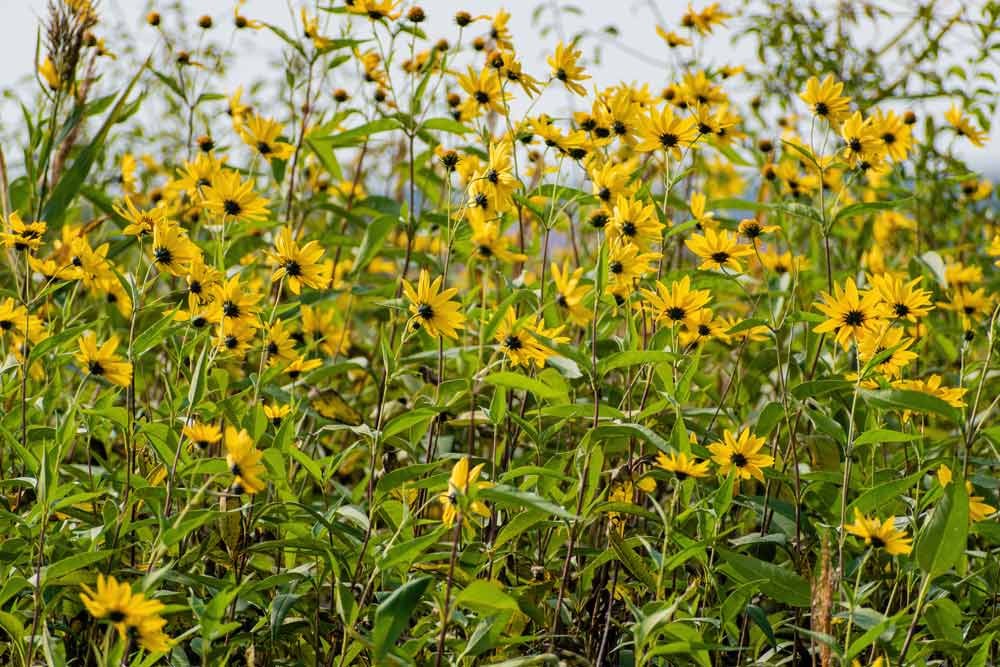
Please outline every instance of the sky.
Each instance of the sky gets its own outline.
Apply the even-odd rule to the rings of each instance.
[[[658,91],[667,81],[667,50],[655,32],[656,18],[650,7],[654,2],[660,15],[675,26],[688,5],[687,0],[563,0],[562,5],[576,5],[581,11],[563,11],[558,30],[531,40],[526,37],[539,35],[538,27],[532,25],[532,11],[542,0],[423,0],[419,3],[429,16],[424,31],[433,38],[444,37],[454,41],[459,33],[451,18],[458,7],[476,14],[492,14],[504,6],[512,13],[510,24],[525,70],[541,78],[548,69],[544,58],[558,39],[586,29],[599,32],[606,26],[615,25],[623,37],[618,43],[604,42],[598,62],[589,61],[587,69],[601,88],[622,81],[649,82],[651,90]],[[0,65],[0,136],[9,136],[10,128],[19,122],[20,114],[9,92],[29,84],[35,46],[37,19],[45,14],[46,0],[1,0],[0,42],[3,55]],[[100,0],[101,14],[119,17],[140,35],[152,35],[143,25],[145,13],[153,4],[164,6],[179,2],[187,6],[192,17],[205,13],[213,17],[218,30],[230,30],[234,0]],[[272,66],[282,43],[276,37],[248,40],[238,33],[234,46],[241,49],[240,63],[227,74],[227,91],[254,78]],[[246,16],[289,28],[297,18],[297,9],[305,0],[247,0],[242,11]],[[714,65],[752,63],[756,62],[748,41],[732,44],[729,30],[707,42],[703,58]],[[960,154],[972,168],[1000,174],[1000,118],[996,118],[994,135],[986,148],[965,147]],[[983,0],[941,0],[939,10],[946,13],[963,3],[970,7]],[[858,48],[863,48],[878,36],[875,32],[857,35]],[[887,0],[881,4],[888,8],[904,8],[910,0]],[[548,95],[544,104],[565,105],[568,97]],[[115,38],[98,30],[98,34],[107,38],[108,47],[115,50]],[[542,23],[550,23],[550,12],[542,15]],[[585,55],[592,59],[595,53],[588,51]],[[722,5],[743,3],[722,1]],[[538,108],[551,113],[556,109]]]

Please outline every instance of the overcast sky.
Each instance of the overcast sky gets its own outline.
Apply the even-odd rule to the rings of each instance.
[[[621,30],[625,49],[609,43],[603,49],[601,62],[587,67],[600,87],[624,81],[649,82],[652,90],[657,91],[668,81],[664,64],[670,55],[655,31],[655,20],[646,0],[565,0],[562,4],[574,4],[583,10],[581,14],[563,13],[561,31],[569,36],[583,29],[598,31],[611,23]],[[451,18],[458,7],[475,14],[492,14],[505,5],[512,14],[510,25],[527,72],[542,77],[548,71],[544,55],[551,51],[559,34],[534,39],[539,31],[532,25],[531,12],[541,0],[461,0],[422,0],[420,4],[429,16],[425,29],[430,38],[457,39],[457,29]],[[44,15],[47,0],[0,0],[0,87],[5,93],[21,84],[30,75],[35,45],[37,18]],[[239,64],[227,74],[227,92],[239,84],[256,78],[272,64],[282,44],[275,36],[259,35],[252,39],[238,37],[234,44],[242,54]],[[290,12],[287,0],[248,0],[242,11],[247,16],[288,28],[297,18],[297,9],[304,0],[291,0],[295,13]],[[754,63],[749,43],[732,45],[728,30],[708,43],[704,56],[707,65]],[[143,0],[100,0],[101,15],[116,16],[136,29],[137,35],[153,35],[141,26],[150,3]],[[964,142],[961,154],[973,168],[996,173],[1000,156],[1000,131],[995,130],[988,146],[978,150]],[[230,30],[234,0],[182,0],[194,16],[204,13],[213,16],[218,30]],[[673,29],[687,6],[687,0],[653,0]],[[20,119],[17,107],[8,99],[0,101],[0,121],[8,130]],[[939,11],[953,11],[959,2],[971,6],[983,0],[943,0]],[[565,105],[566,97],[549,93],[545,105]],[[98,29],[112,51],[116,50],[116,37]],[[913,0],[888,0],[881,5],[902,8]],[[875,33],[858,35],[858,48],[863,48]],[[178,0],[158,0],[158,6],[169,6]],[[1000,119],[994,119],[995,127],[1000,129]],[[486,29],[482,27],[470,34],[475,35]],[[697,7],[707,4],[699,0]]]

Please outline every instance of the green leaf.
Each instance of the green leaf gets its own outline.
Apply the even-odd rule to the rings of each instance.
[[[385,215],[377,218],[369,224],[357,252],[351,272],[355,275],[359,274],[375,257],[382,248],[386,239],[395,226],[398,219],[391,215]]]
[[[384,659],[406,627],[413,612],[432,580],[430,576],[422,576],[405,583],[382,601],[375,611],[372,638],[374,649],[374,656],[377,661]]]
[[[460,592],[456,599],[456,604],[472,610],[478,613],[485,615],[500,613],[510,613],[518,611],[519,607],[515,599],[503,591],[497,582],[476,579]]]
[[[863,514],[867,514],[878,508],[883,506],[892,501],[897,499],[903,494],[913,488],[925,474],[926,470],[922,470],[905,478],[885,482],[865,491],[850,504],[848,510],[848,516],[853,517],[855,509]]]
[[[409,430],[428,421],[437,415],[438,411],[431,408],[420,408],[397,415],[391,420],[386,425],[383,429],[382,437],[387,438]]]
[[[520,490],[516,488],[499,484],[493,487],[483,488],[478,491],[478,497],[485,500],[489,500],[500,505],[525,509],[532,508],[565,519],[575,519],[574,515],[570,513],[562,507],[532,492]]]
[[[850,204],[838,210],[833,219],[834,224],[842,220],[874,211],[891,210],[897,209],[912,202],[912,198],[904,198],[899,200],[885,201],[861,202]]]
[[[628,423],[626,424],[611,424],[601,425],[593,429],[591,432],[594,442],[619,438],[639,437],[666,453],[673,453],[673,449],[667,441],[647,427],[638,424]]]
[[[965,549],[969,527],[969,502],[963,479],[956,478],[945,489],[932,514],[920,531],[915,549],[916,557],[921,569],[929,576],[933,578],[946,572],[957,563]]]
[[[678,358],[676,354],[670,352],[655,350],[634,350],[615,353],[598,362],[598,376],[603,375],[613,370],[637,365],[670,362]]]
[[[724,549],[718,549],[719,554],[734,571],[737,576],[747,582],[755,581],[762,592],[776,601],[796,607],[809,607],[811,603],[810,585],[803,577],[783,567]]]
[[[404,564],[408,567],[410,563],[427,549],[438,541],[443,533],[449,529],[441,525],[438,529],[425,535],[396,544],[387,550],[378,564],[379,568],[384,571],[399,565]]]
[[[551,386],[536,379],[518,373],[507,371],[493,373],[484,378],[484,382],[491,385],[511,389],[519,389],[529,392],[542,399],[561,399],[566,397],[565,389]]]
[[[896,431],[883,429],[875,429],[864,432],[855,439],[854,445],[873,444],[871,443],[879,444],[889,442],[905,442],[922,439],[920,434],[907,434]]]
[[[627,545],[615,531],[611,530],[608,534],[610,544],[617,558],[634,577],[650,590],[656,590],[656,582],[653,578],[651,564],[643,560],[632,548]]]
[[[940,398],[920,391],[889,389],[887,390],[862,390],[861,394],[867,403],[875,407],[902,410],[909,410],[917,412],[936,414],[957,423],[961,421],[961,416],[959,411]]]
[[[421,126],[422,129],[431,130],[436,130],[448,132],[454,134],[463,135],[472,131],[462,123],[450,118],[442,117],[440,118],[432,118],[425,121]]]
[[[113,550],[102,550],[94,552],[78,553],[63,559],[45,568],[41,580],[44,582],[54,580],[83,568],[87,567],[92,564],[107,559]]]
[[[331,149],[355,146],[359,145],[370,136],[375,134],[400,129],[400,124],[397,120],[390,118],[381,118],[337,134],[314,137],[309,137],[308,141],[311,145],[323,146]]]

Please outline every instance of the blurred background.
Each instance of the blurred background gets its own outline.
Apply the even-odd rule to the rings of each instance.
[[[533,0],[462,0],[424,0],[419,3],[428,16],[425,31],[432,41],[442,37],[454,43],[460,33],[452,18],[457,10],[492,15],[504,7],[512,13],[509,24],[526,70],[541,79],[549,69],[544,60],[557,41],[583,35],[588,70],[593,76],[591,83],[602,88],[623,81],[647,83],[655,94],[669,82],[676,64],[663,40],[655,33],[657,23],[682,33],[678,23],[689,2],[679,0],[576,0],[572,2],[537,2]],[[97,32],[112,53],[130,53],[136,59],[149,53],[160,38],[145,22],[146,13],[155,8],[172,22],[182,15],[191,24],[186,33],[192,44],[177,46],[194,50],[202,36],[195,24],[204,13],[213,18],[213,39],[232,44],[239,55],[226,72],[224,94],[280,71],[280,51],[283,44],[275,35],[233,30],[234,0],[172,0],[164,2],[137,0],[98,0],[102,21]],[[10,140],[22,122],[17,100],[30,105],[36,96],[33,72],[36,42],[45,58],[38,26],[49,0],[2,0],[0,29],[0,138]],[[746,32],[750,14],[779,0],[723,0],[720,7],[737,15],[725,28],[710,36],[697,60],[700,67],[724,65],[758,67],[754,41]],[[888,0],[872,4],[890,15],[864,23],[849,36],[856,49],[877,48],[922,6],[914,0]],[[304,0],[246,0],[239,11],[244,15],[291,31],[299,24],[298,8],[341,4],[332,0],[317,3]],[[987,145],[979,149],[964,141],[955,151],[970,167],[995,180],[1000,179],[1000,133],[993,131]],[[962,10],[974,16],[988,0],[938,0],[932,10],[944,20]],[[567,116],[567,106],[580,103],[570,96],[546,95],[536,109],[557,116]],[[964,55],[961,39],[945,45],[940,56],[960,60]],[[919,103],[923,113],[943,114],[948,104],[932,99]],[[749,98],[749,87],[740,79],[725,86],[736,98]],[[809,4],[832,12],[838,5],[838,0],[815,0],[810,3],[786,3],[792,6]],[[476,23],[465,32],[467,40],[487,30],[487,23]],[[336,32],[343,18],[320,11]],[[993,71],[1000,73],[1000,50],[994,50]],[[889,49],[884,57],[900,59],[899,54]],[[907,106],[889,103],[884,106],[903,108]],[[698,8],[709,3],[701,1],[693,3]]]

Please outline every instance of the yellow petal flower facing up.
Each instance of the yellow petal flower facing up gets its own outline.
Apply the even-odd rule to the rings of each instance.
[[[482,69],[478,73],[469,66],[466,73],[457,75],[456,79],[459,85],[468,95],[467,99],[462,103],[460,108],[463,116],[470,119],[478,117],[481,113],[492,112],[503,115],[510,97],[502,88],[499,78],[487,68]]]
[[[648,204],[641,200],[618,195],[609,223],[605,228],[608,238],[615,244],[632,244],[636,246],[642,251],[649,251],[654,244],[661,242],[663,225],[658,218],[655,204]]]
[[[844,83],[835,81],[833,75],[828,74],[821,83],[817,77],[812,77],[807,81],[805,90],[800,93],[800,97],[809,107],[812,114],[817,117],[825,119],[833,126],[838,126],[849,114],[850,98],[841,94],[844,88]]]
[[[849,533],[865,540],[865,545],[869,545],[876,549],[884,549],[889,555],[902,555],[909,554],[912,549],[912,538],[907,537],[906,532],[895,528],[895,517],[891,516],[881,523],[877,517],[868,518],[855,507],[855,523],[844,525],[845,530]]]
[[[747,218],[741,220],[738,227],[739,233],[753,242],[757,239],[766,234],[770,234],[778,230],[780,226],[774,225],[769,225],[765,224],[760,220],[756,218]]]
[[[817,304],[817,308],[827,316],[828,320],[814,328],[815,333],[835,333],[835,339],[845,350],[849,348],[852,339],[859,337],[864,330],[872,329],[881,323],[884,313],[884,309],[880,302],[878,293],[873,290],[859,291],[854,281],[850,278],[846,280],[843,289],[839,284],[834,284],[834,294],[822,293],[823,303]]]
[[[468,211],[468,218],[472,232],[471,241],[474,257],[486,261],[493,259],[503,263],[523,262],[527,259],[527,255],[509,250],[509,239],[502,234],[499,224],[495,222],[487,221],[481,209],[471,207]]]
[[[495,339],[506,356],[513,366],[529,366],[533,364],[539,369],[544,367],[546,360],[556,354],[553,350],[541,343],[535,338],[534,333],[544,335],[558,333],[558,331],[549,332],[544,330],[538,330],[523,322],[519,321],[512,307],[508,307],[507,311],[496,330]]]
[[[654,263],[661,257],[661,253],[653,252],[642,253],[638,247],[632,244],[611,246],[608,255],[608,273],[609,279],[608,292],[622,299],[633,292],[643,277],[655,270]]]
[[[44,235],[47,229],[47,224],[43,221],[37,221],[25,223],[16,211],[10,213],[7,219],[4,231],[0,235],[5,247],[18,251],[24,251],[33,252],[39,249],[42,244]]]
[[[862,365],[889,350],[895,349],[891,354],[875,366],[875,371],[890,379],[898,378],[903,368],[912,361],[917,358],[917,354],[909,349],[914,341],[911,337],[904,337],[904,332],[901,328],[891,327],[887,323],[880,326],[862,330],[858,340],[858,358]]]
[[[648,152],[662,150],[675,159],[680,160],[683,154],[682,149],[692,146],[699,136],[696,126],[696,120],[692,117],[680,117],[675,115],[672,107],[668,104],[663,106],[658,112],[654,107],[649,110],[649,115],[640,115],[638,133],[639,141],[635,147],[638,152]]]
[[[717,233],[711,229],[706,229],[704,235],[695,235],[685,241],[686,248],[703,260],[698,269],[707,270],[717,269],[722,270],[728,269],[736,273],[741,273],[743,268],[738,258],[754,254],[753,248],[738,243],[737,236],[730,236],[728,232],[724,230]]]
[[[483,517],[490,517],[490,512],[487,506],[475,498],[478,489],[493,487],[492,483],[478,480],[485,464],[479,464],[470,470],[469,465],[469,460],[467,456],[460,459],[453,467],[449,480],[447,492],[440,494],[438,498],[439,502],[442,506],[442,522],[447,526],[453,526],[456,518],[463,509],[467,509],[473,513]],[[463,510],[462,517],[463,525],[470,526],[467,514]]]
[[[165,651],[170,645],[170,639],[162,632],[165,622],[160,615],[165,606],[157,600],[147,599],[144,593],[134,593],[130,585],[118,582],[114,577],[107,577],[99,573],[95,591],[85,584],[81,586],[84,592],[80,594],[80,598],[89,613],[96,619],[109,621],[118,633],[121,639],[127,639],[130,630],[137,630],[141,646],[151,651]]]
[[[678,480],[683,481],[689,478],[702,478],[708,476],[710,464],[709,460],[700,460],[689,458],[685,453],[670,453],[669,455],[661,452],[657,457],[657,466],[664,470],[673,473]]]
[[[272,282],[284,279],[292,293],[298,295],[303,285],[315,289],[322,289],[331,282],[328,267],[321,260],[324,250],[318,241],[310,241],[301,247],[294,238],[292,229],[287,226],[281,229],[274,243],[274,250],[270,255],[271,261],[276,267],[272,274]]]
[[[227,465],[231,473],[235,476],[234,485],[234,492],[238,494],[246,493],[251,495],[261,492],[266,488],[266,484],[261,477],[265,470],[260,462],[263,456],[262,452],[256,449],[253,441],[245,429],[237,430],[233,427],[227,426],[225,432],[225,446],[227,453]]]
[[[117,336],[112,336],[104,344],[99,346],[94,332],[87,332],[78,340],[79,350],[75,357],[80,366],[87,371],[88,375],[105,378],[108,382],[125,388],[131,383],[132,364],[115,354],[120,341]]]
[[[641,289],[641,293],[655,313],[657,321],[664,322],[671,326],[679,324],[686,324],[695,323],[695,318],[698,312],[708,304],[712,297],[708,290],[691,290],[690,276],[685,276],[679,281],[675,281],[668,287],[658,280],[654,285],[655,290]]]
[[[268,404],[263,407],[264,413],[267,418],[272,424],[276,428],[280,427],[285,417],[292,413],[292,407],[287,404],[281,404],[275,403],[273,404]]]
[[[443,336],[453,339],[458,339],[457,330],[465,327],[465,316],[459,310],[462,304],[451,299],[458,293],[457,288],[449,288],[442,291],[443,276],[436,277],[432,282],[426,269],[421,269],[416,290],[410,282],[404,280],[403,290],[410,303],[409,310],[412,315],[410,322],[411,329],[425,329],[432,338]]]
[[[885,153],[884,147],[870,119],[863,119],[862,114],[858,111],[845,121],[841,128],[841,134],[843,145],[841,156],[852,168],[862,163],[876,164]]]
[[[275,120],[258,115],[251,112],[244,120],[244,124],[239,128],[239,133],[244,142],[262,157],[269,161],[274,159],[287,160],[292,154],[295,148],[289,143],[277,140],[283,131],[283,126]]]
[[[708,449],[712,454],[712,458],[719,467],[719,475],[727,475],[732,471],[736,473],[738,479],[748,480],[752,477],[763,483],[764,479],[762,469],[772,466],[774,462],[773,457],[759,452],[766,442],[766,438],[753,435],[750,429],[744,428],[736,438],[728,429],[724,431],[723,441],[718,441],[708,445]]]
[[[254,193],[252,180],[242,181],[239,172],[232,170],[223,170],[212,177],[210,185],[204,188],[202,204],[207,211],[221,220],[233,222],[252,222],[265,220],[268,215],[268,200]]]
[[[869,276],[869,282],[883,303],[889,317],[907,320],[913,322],[929,313],[934,307],[931,303],[931,292],[918,287],[923,277],[907,281],[897,275],[883,273],[876,275]]]
[[[195,260],[201,258],[201,250],[188,237],[184,230],[174,223],[163,221],[153,228],[153,240],[151,248],[152,260],[157,269],[181,278],[187,274]]]
[[[969,497],[969,516],[970,522],[977,522],[985,520],[994,514],[998,510],[994,507],[984,502],[984,497],[974,495],[974,488],[971,482],[966,481],[966,490]]]
[[[578,63],[581,54],[580,50],[573,48],[573,44],[568,46],[561,41],[557,44],[554,54],[546,59],[551,68],[551,77],[563,83],[566,88],[573,93],[580,96],[586,96],[586,90],[579,82],[584,81],[591,78]]]

